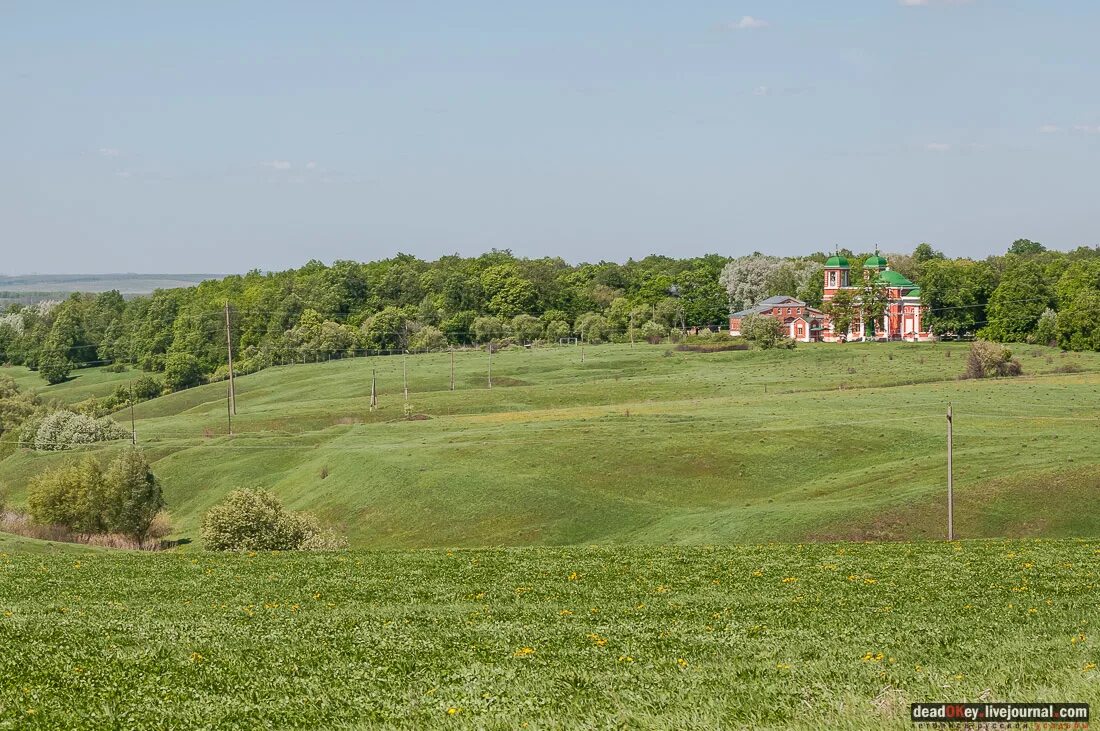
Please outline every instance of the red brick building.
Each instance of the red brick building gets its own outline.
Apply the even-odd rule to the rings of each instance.
[[[793,297],[782,295],[768,298],[754,307],[730,315],[730,335],[740,335],[744,318],[750,315],[774,317],[782,322],[790,338],[803,342],[817,341],[836,342],[855,340],[902,340],[915,342],[931,340],[932,336],[924,323],[926,310],[921,300],[919,287],[898,272],[889,269],[888,261],[877,253],[863,262],[863,277],[876,277],[885,290],[888,302],[881,322],[865,322],[860,318],[853,322],[848,333],[837,333],[829,315]],[[824,301],[828,304],[841,290],[850,290],[858,296],[859,285],[850,282],[851,267],[846,257],[835,255],[826,261],[824,271]]]

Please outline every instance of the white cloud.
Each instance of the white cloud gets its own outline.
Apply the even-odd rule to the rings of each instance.
[[[106,147],[101,147],[98,151],[101,156],[111,158],[120,156],[120,150],[116,148]]]
[[[1052,124],[1045,124],[1040,127],[1039,131],[1044,134],[1052,134],[1059,133],[1063,130],[1060,126]]]
[[[317,164],[313,161],[309,161],[305,166],[307,170],[313,170],[317,168]]]
[[[729,24],[728,27],[733,30],[747,30],[765,28],[770,24],[767,21],[747,15],[737,21]]]
[[[291,169],[292,165],[289,161],[283,160],[271,160],[273,161],[264,162],[263,165],[274,170],[285,171]]]
[[[899,4],[903,6],[909,7],[922,6],[929,4],[928,0],[899,0]]]
[[[1073,129],[1078,132],[1082,132],[1088,134],[1100,134],[1100,125],[1082,125],[1074,125]]]
[[[922,7],[934,5],[962,5],[971,3],[974,0],[898,0],[898,4],[904,7]]]
[[[770,94],[770,89],[767,85],[762,85],[757,87],[753,90],[753,94],[757,96],[766,96]]]
[[[925,149],[929,151],[936,152],[945,152],[951,150],[951,145],[947,143],[932,142],[925,145]]]

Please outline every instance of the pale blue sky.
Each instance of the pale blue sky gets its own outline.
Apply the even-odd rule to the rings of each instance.
[[[1058,248],[1100,244],[1096,181],[1100,158],[1100,6],[1095,0],[756,0],[745,2],[370,2],[0,2],[0,272],[235,271],[296,267],[311,258],[372,260],[403,251],[426,257],[506,248],[528,256],[559,255],[573,261],[671,255],[811,252],[839,243],[855,249],[907,250],[924,239],[956,256],[1002,252],[1014,238],[1029,237]]]

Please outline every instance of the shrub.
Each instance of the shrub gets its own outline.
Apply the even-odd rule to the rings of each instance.
[[[278,497],[270,492],[258,489],[241,489],[230,493],[224,501],[207,511],[202,520],[201,535],[205,548],[218,551],[273,550],[335,550],[346,546],[346,541],[331,530],[323,529],[315,517],[309,514],[297,514],[286,511]]]
[[[434,351],[446,349],[447,344],[447,339],[443,332],[439,329],[433,326],[428,325],[421,328],[409,341],[409,349],[413,351]]]
[[[48,414],[38,422],[33,438],[24,441],[33,441],[34,449],[38,451],[59,451],[72,446],[128,438],[131,432],[107,417],[97,419],[86,415],[64,410],[60,410]]]
[[[171,391],[177,391],[193,387],[203,383],[203,373],[201,365],[197,358],[189,353],[172,353],[166,357],[164,369],[164,385]]]
[[[774,317],[757,315],[746,316],[742,324],[742,335],[745,340],[762,349],[767,349],[783,347],[789,348],[794,346],[794,342],[785,336],[782,323]]]
[[[82,460],[42,473],[31,480],[28,490],[27,504],[29,512],[35,522],[44,525],[57,525],[81,533],[103,532],[102,508],[104,485],[102,470],[98,462],[90,456]]]
[[[28,509],[34,521],[42,526],[60,526],[70,531],[82,533],[119,533],[131,538],[139,545],[149,535],[152,524],[164,506],[159,485],[140,449],[131,448],[114,459],[104,471],[97,460],[90,456],[42,473],[32,479],[28,491]]]
[[[552,342],[556,343],[563,339],[571,337],[571,329],[568,323],[562,320],[551,320],[546,327],[546,339]]]
[[[138,402],[152,399],[160,396],[164,389],[163,385],[156,377],[149,375],[142,375],[132,382],[133,397]]]
[[[659,344],[664,338],[666,334],[666,329],[660,324],[654,321],[648,321],[641,326],[640,331],[642,338],[651,344]]]
[[[1014,359],[1010,350],[999,344],[984,340],[977,340],[972,343],[969,350],[964,378],[981,378],[1001,376],[1017,376],[1022,374],[1022,367],[1018,360]]]
[[[1039,344],[1046,346],[1053,346],[1057,345],[1058,335],[1057,318],[1057,314],[1052,308],[1047,308],[1042,314],[1039,319],[1034,334],[1034,341]]]

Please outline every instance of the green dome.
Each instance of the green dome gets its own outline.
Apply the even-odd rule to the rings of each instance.
[[[905,288],[910,288],[915,287],[914,283],[909,280],[903,275],[898,272],[891,270],[885,270],[879,273],[878,279],[892,287]]]
[[[881,256],[876,252],[875,254],[867,258],[864,262],[864,268],[877,268],[881,269],[885,268],[888,264],[887,260]]]
[[[849,261],[844,256],[834,255],[825,261],[825,267],[830,268],[850,268]]]

